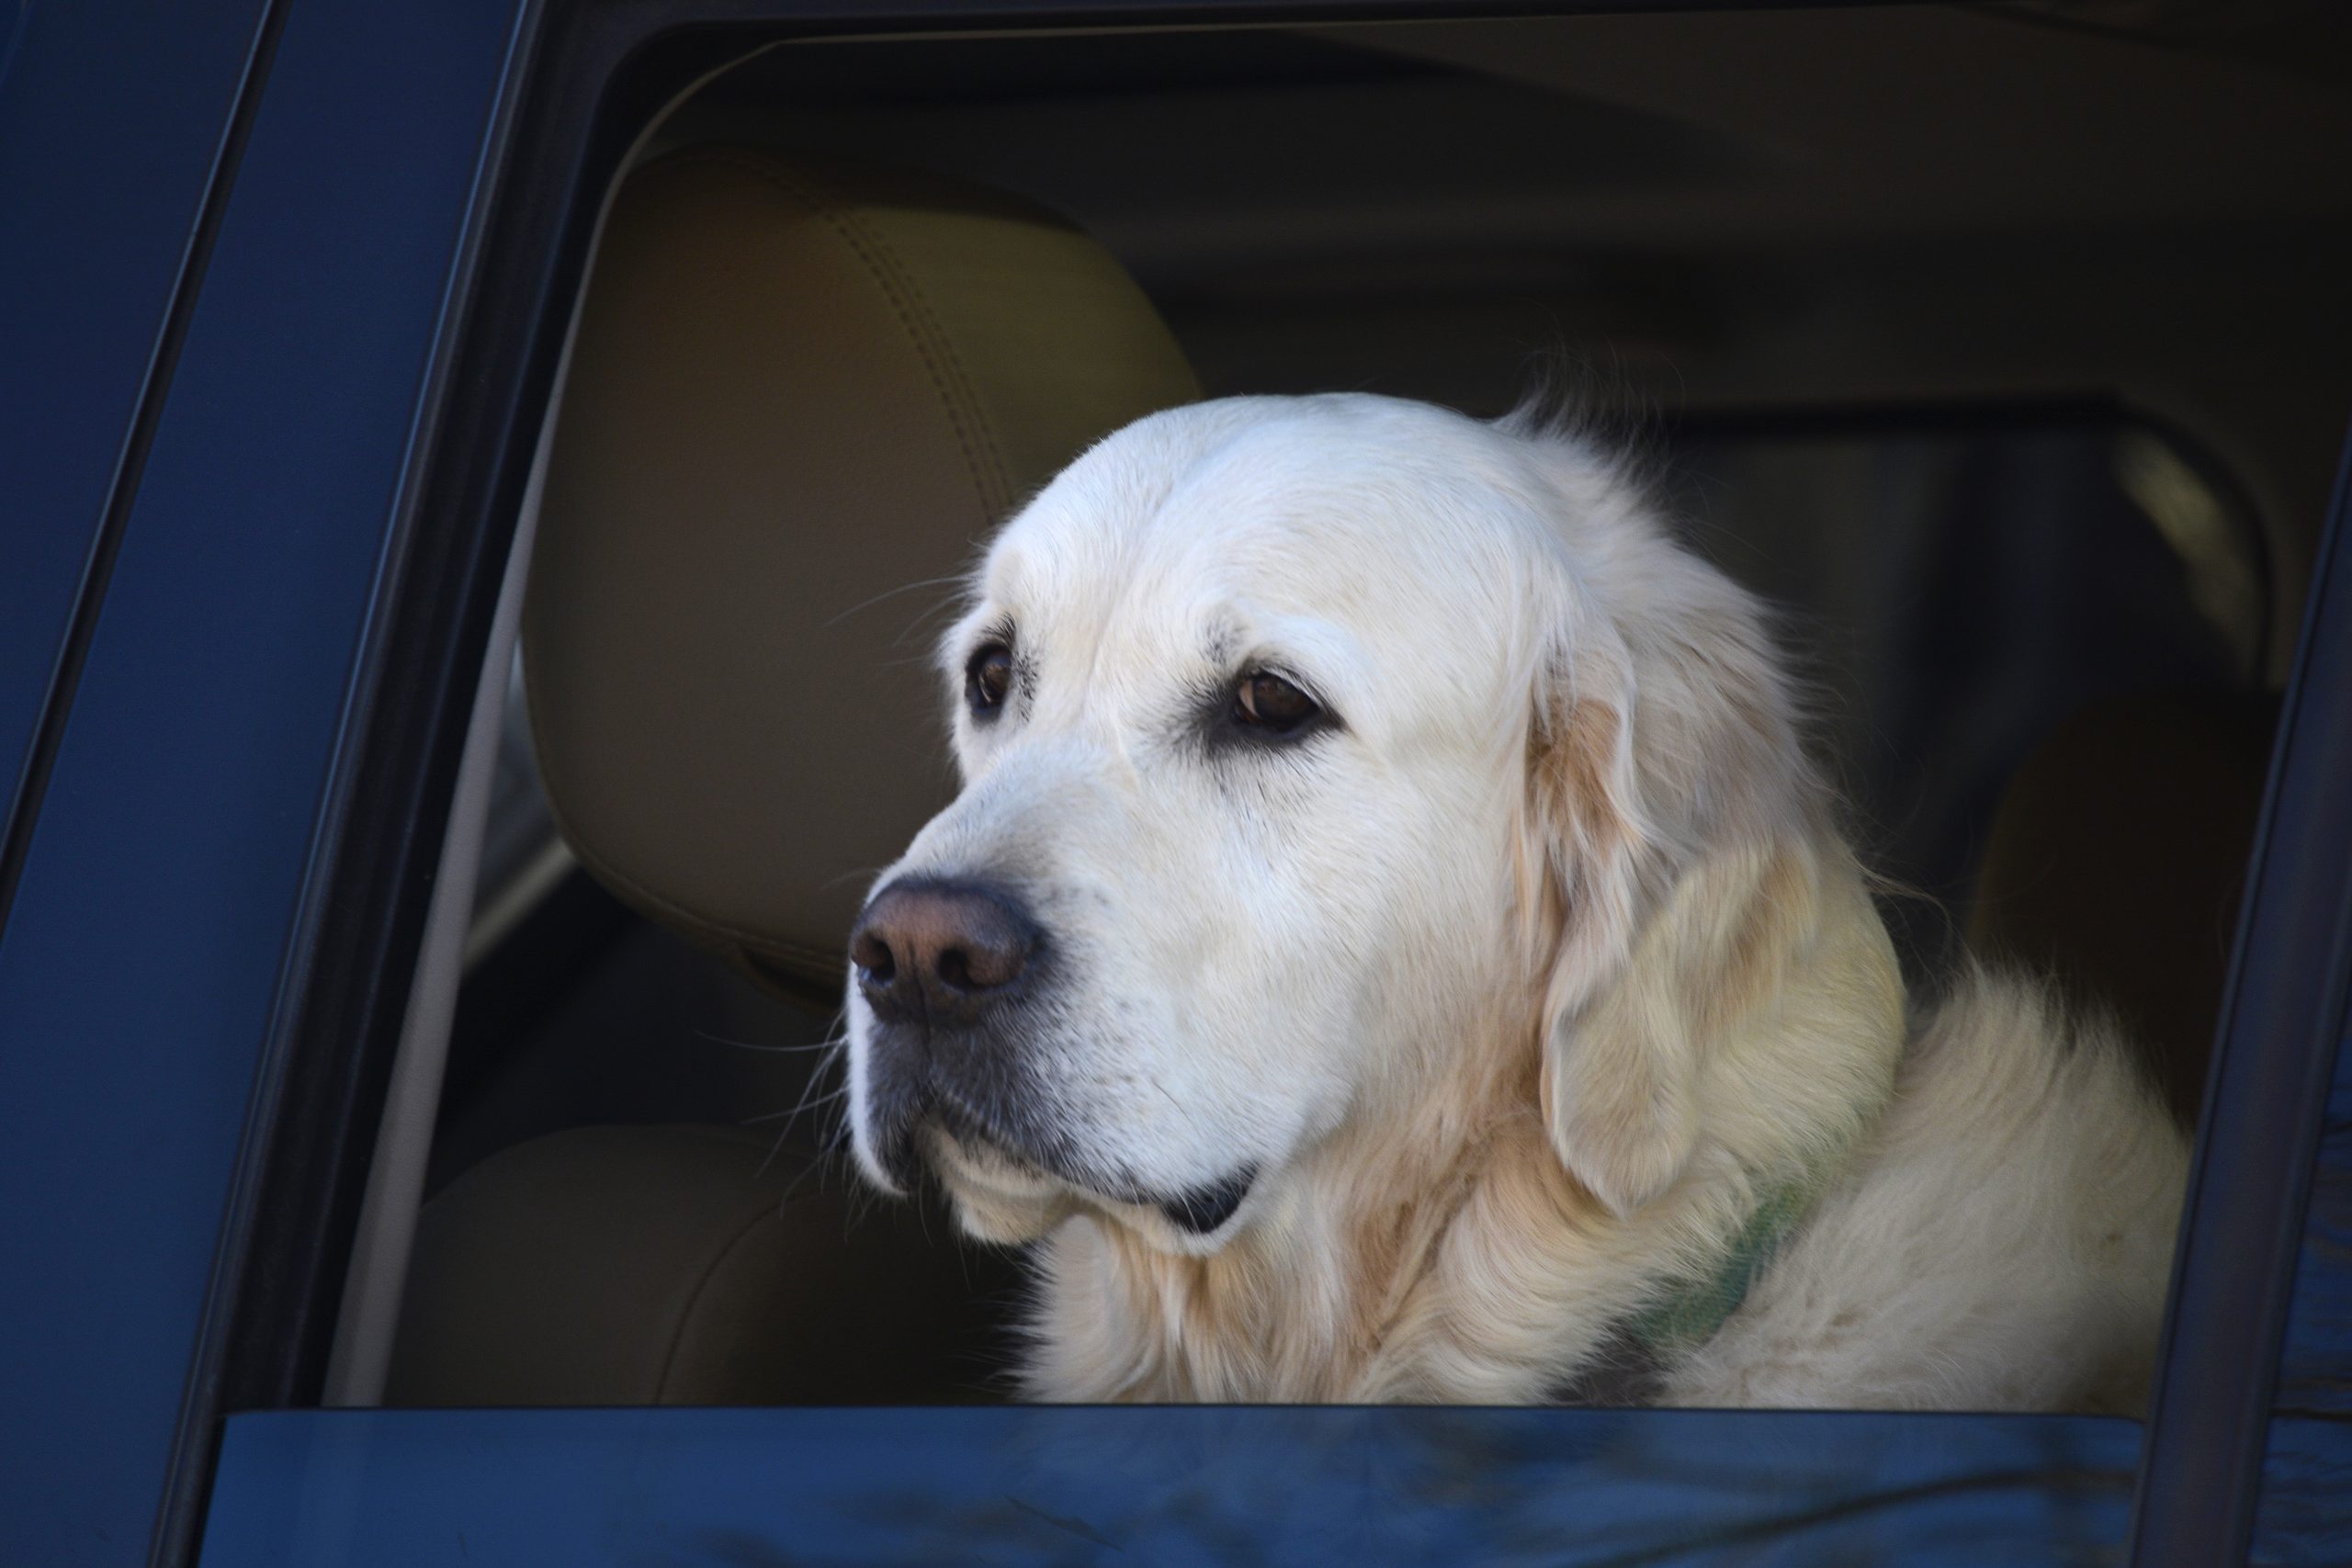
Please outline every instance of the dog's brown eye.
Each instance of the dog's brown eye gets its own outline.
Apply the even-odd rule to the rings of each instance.
[[[1295,684],[1271,672],[1258,671],[1244,676],[1235,691],[1234,717],[1240,723],[1277,735],[1294,732],[1313,720],[1322,712],[1318,705]]]
[[[967,701],[975,718],[991,718],[1001,707],[1012,681],[1013,666],[1012,652],[1003,643],[989,642],[977,649],[967,665]]]

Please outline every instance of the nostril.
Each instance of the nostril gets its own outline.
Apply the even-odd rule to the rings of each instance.
[[[941,953],[934,963],[935,972],[944,983],[956,990],[968,992],[979,987],[975,985],[968,956],[960,949],[950,948]]]
[[[887,986],[895,976],[897,968],[895,956],[889,945],[871,931],[858,932],[852,944],[852,957],[864,972],[867,983]]]

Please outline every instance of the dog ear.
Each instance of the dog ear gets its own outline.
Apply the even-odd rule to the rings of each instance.
[[[1701,1142],[1700,1079],[1713,1041],[1772,989],[1794,933],[1789,924],[1810,917],[1812,858],[1792,833],[1803,764],[1770,650],[1749,603],[1726,582],[1728,597],[1714,606],[1684,605],[1644,644],[1610,627],[1589,626],[1550,660],[1539,681],[1530,739],[1522,908],[1544,998],[1539,1019],[1543,1104],[1555,1150],[1570,1173],[1614,1213],[1624,1216],[1671,1188]]]

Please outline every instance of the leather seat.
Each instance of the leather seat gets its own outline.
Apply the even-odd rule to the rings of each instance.
[[[2193,1128],[2204,1091],[2278,713],[2276,698],[2246,692],[2139,694],[2092,705],[2055,730],[2015,773],[1996,812],[1981,863],[1966,934],[1973,949],[2047,973],[2078,1001],[2109,1008],[2143,1049],[2177,1119]]]
[[[385,1402],[401,1405],[971,1403],[997,1397],[995,1373],[1007,1360],[995,1312],[1018,1287],[1011,1258],[948,1246],[948,1217],[906,1205],[857,1202],[775,1166],[767,1138],[722,1127],[584,1127],[530,1141],[485,1159],[428,1206],[420,1227]]]
[[[1190,367],[1147,299],[1109,255],[1061,220],[1010,197],[912,175],[733,147],[696,147],[638,168],[616,196],[584,299],[547,472],[524,617],[524,661],[536,747],[558,826],[582,863],[624,900],[776,991],[837,999],[847,931],[871,880],[949,795],[932,615],[994,524],[1093,439],[1145,413],[1198,397]],[[711,1129],[581,1129],[504,1152],[458,1180],[423,1213],[390,1391],[395,1402],[547,1404],[970,1398],[1000,1276],[909,1214],[850,1224],[851,1194],[818,1182],[782,1201],[788,1173],[763,1173],[755,1145]]]

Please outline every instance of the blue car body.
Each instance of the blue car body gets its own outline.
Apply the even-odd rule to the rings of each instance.
[[[401,1007],[492,599],[599,197],[635,125],[705,64],[780,30],[1014,19],[1224,18],[1250,7],[597,3],[555,10],[522,0],[226,0],[201,6],[31,0],[0,48],[0,1562],[30,1564],[1132,1560],[1672,1562],[2352,1561],[2352,1065],[2338,1065],[2352,975],[2352,571],[2340,486],[2271,786],[2181,1255],[2166,1362],[2152,1421],[1569,1411],[313,1411],[298,1368],[326,1330],[306,1282],[334,1272],[335,1209],[361,1169]],[[1291,4],[1270,17],[1406,9]]]

